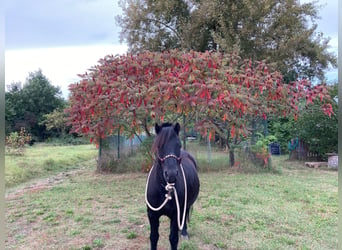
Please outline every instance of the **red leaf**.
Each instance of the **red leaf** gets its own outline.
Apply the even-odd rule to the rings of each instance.
[[[210,59],[208,63],[208,68],[211,68],[212,67],[212,63]]]
[[[142,99],[141,98],[138,100],[137,107],[140,107],[142,103]]]
[[[230,131],[232,139],[235,135],[235,127],[233,124],[232,127]]]

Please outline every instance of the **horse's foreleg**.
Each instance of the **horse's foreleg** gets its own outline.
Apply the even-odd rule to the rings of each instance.
[[[188,239],[187,227],[187,223],[185,221],[183,228],[181,232],[181,238],[184,239]]]
[[[172,217],[170,221],[170,232],[169,239],[171,247],[172,250],[177,250],[178,240],[179,242],[179,238],[178,231],[179,233],[177,219],[177,215],[176,215]]]
[[[181,231],[181,239],[186,239],[190,238],[188,236],[187,227],[187,223],[189,215],[189,207],[186,212],[186,217],[184,223],[183,229]]]
[[[159,231],[158,233],[159,227],[159,216],[150,211],[149,213],[148,211],[148,216],[150,224],[150,238],[151,250],[156,250],[157,248],[157,244],[159,237]]]

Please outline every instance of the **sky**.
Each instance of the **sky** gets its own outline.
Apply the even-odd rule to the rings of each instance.
[[[76,74],[83,74],[91,67],[97,64],[98,60],[109,54],[125,54],[128,47],[124,44],[120,44],[119,37],[120,28],[115,24],[115,16],[122,13],[117,0],[60,0],[56,1],[36,0],[5,0],[5,84],[21,81],[23,84],[30,73],[41,69],[43,74],[49,79],[52,84],[61,88],[64,99],[68,96],[68,85],[79,80]],[[338,0],[318,0],[323,6],[320,12],[321,19],[317,21],[318,25],[317,31],[322,31],[325,37],[330,37],[330,49],[337,57],[338,17]],[[326,77],[332,81],[337,80],[337,68],[327,73]],[[299,0],[304,3],[310,0]]]

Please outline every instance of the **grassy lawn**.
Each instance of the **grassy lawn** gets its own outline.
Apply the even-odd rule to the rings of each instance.
[[[337,249],[337,213],[338,209],[337,198],[338,183],[337,172],[324,169],[311,169],[304,167],[302,163],[287,161],[285,157],[273,157],[273,164],[282,169],[280,174],[268,173],[264,171],[250,173],[242,169],[225,169],[209,172],[210,163],[200,171],[201,188],[199,198],[195,204],[189,228],[190,240],[179,243],[180,249]],[[34,192],[29,191],[7,199],[6,223],[8,235],[5,247],[9,249],[149,249],[149,227],[144,200],[144,191],[146,174],[140,173],[110,174],[101,175],[94,172],[96,163],[94,159],[83,163],[83,170],[52,187]],[[168,218],[161,218],[159,249],[169,249],[168,237],[169,231]],[[47,153],[55,154],[59,150],[50,148]]]
[[[47,176],[59,172],[68,170],[77,167],[78,163],[95,158],[97,154],[97,148],[93,145],[63,146],[55,146],[43,144],[36,144],[31,147],[27,146],[23,156],[5,155],[5,177],[6,187],[12,187],[19,184],[34,178]]]

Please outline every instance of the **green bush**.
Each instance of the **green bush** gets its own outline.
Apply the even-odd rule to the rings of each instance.
[[[26,132],[25,128],[22,127],[20,131],[18,132],[13,132],[8,136],[6,136],[6,142],[5,140],[6,149],[6,153],[10,154],[19,155],[23,155],[25,150],[25,144],[29,143],[31,140],[31,135]]]
[[[72,135],[66,134],[65,134],[58,137],[51,137],[46,140],[46,143],[54,146],[73,145],[80,145],[89,144],[89,139],[84,137],[76,137]]]
[[[251,152],[254,156],[255,158],[255,162],[262,166],[271,168],[271,162],[269,161],[270,157],[270,154],[268,148],[270,143],[278,141],[276,137],[272,135],[264,136],[263,134],[259,133],[257,133],[258,139],[256,143],[256,144],[251,146]]]
[[[142,156],[141,167],[142,170],[148,172],[151,167],[153,163],[153,157],[152,152],[151,150],[154,139],[154,137],[152,136],[150,137],[145,138],[139,147],[139,152]]]

